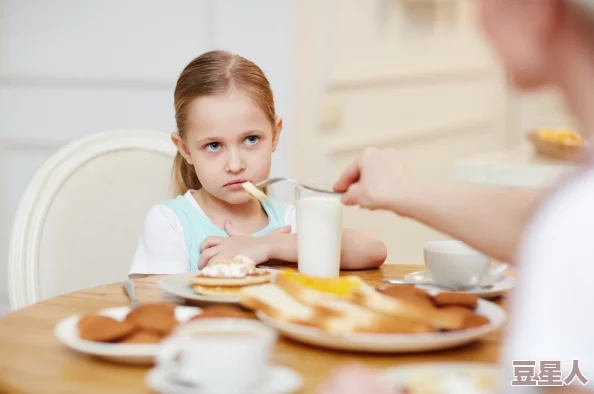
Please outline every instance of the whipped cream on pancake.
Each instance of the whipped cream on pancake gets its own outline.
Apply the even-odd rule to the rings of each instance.
[[[215,277],[219,278],[223,277],[236,278],[242,278],[256,273],[256,265],[254,261],[244,256],[237,256],[230,260],[222,260],[210,263],[200,271],[200,275],[210,277]]]

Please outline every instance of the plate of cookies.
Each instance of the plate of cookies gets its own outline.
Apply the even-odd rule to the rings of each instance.
[[[159,281],[159,286],[168,293],[188,300],[217,303],[238,303],[240,290],[247,287],[272,282],[277,271],[273,269],[256,268],[256,264],[250,259],[240,255],[228,260],[222,260],[210,263],[199,272],[195,272],[167,275]]]
[[[395,285],[379,289],[374,288],[355,276],[345,276],[333,279],[304,278],[300,273],[282,272],[277,275],[275,282],[244,289],[240,294],[241,305],[255,311],[260,320],[276,329],[282,334],[294,340],[319,347],[359,352],[390,353],[431,351],[455,347],[478,340],[502,326],[506,315],[503,309],[496,304],[469,294],[428,292],[410,285]]]
[[[174,331],[177,326],[200,316],[202,312],[201,308],[186,306],[178,306],[167,303],[145,303],[134,308],[128,307],[118,307],[103,309],[94,314],[74,315],[61,320],[54,329],[55,336],[66,346],[76,351],[100,358],[121,363],[140,364],[148,364],[152,363],[160,342]]]

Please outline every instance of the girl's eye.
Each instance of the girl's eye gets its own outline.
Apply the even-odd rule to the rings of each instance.
[[[251,146],[256,144],[260,139],[260,137],[253,135],[252,136],[248,136],[244,141],[246,145]]]
[[[205,147],[207,151],[211,152],[215,152],[219,150],[221,146],[221,144],[217,142],[214,142],[207,144]]]

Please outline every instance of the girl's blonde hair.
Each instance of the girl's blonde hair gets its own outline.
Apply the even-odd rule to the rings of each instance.
[[[257,65],[241,56],[225,51],[216,50],[205,53],[194,59],[187,65],[178,78],[174,94],[174,102],[177,131],[183,140],[186,136],[187,110],[190,103],[197,98],[225,93],[234,88],[242,91],[249,96],[259,108],[263,110],[270,122],[274,127],[276,116],[273,95],[269,82],[262,71]],[[174,160],[172,178],[175,195],[185,194],[190,189],[196,190],[201,188],[201,184],[192,165],[188,163],[178,151]]]

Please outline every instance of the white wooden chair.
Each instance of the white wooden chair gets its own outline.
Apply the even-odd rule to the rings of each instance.
[[[73,142],[58,151],[38,170],[21,200],[13,226],[10,243],[8,266],[8,283],[10,302],[13,310],[57,295],[107,283],[122,281],[126,278],[142,227],[144,217],[150,207],[158,201],[169,197],[171,168],[176,150],[167,133],[137,130],[121,130],[97,134]]]

